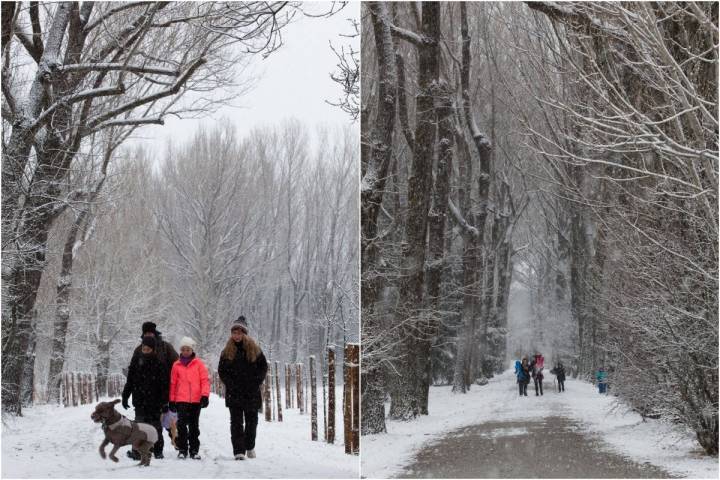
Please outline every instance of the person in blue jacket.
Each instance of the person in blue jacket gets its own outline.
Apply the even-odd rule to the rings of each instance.
[[[597,382],[600,394],[606,393],[607,389],[607,373],[603,367],[600,367],[596,374]]]
[[[521,361],[516,361],[515,368],[515,373],[517,378],[517,382],[519,387],[519,396],[527,396],[527,387],[529,383],[530,377],[530,373],[528,361],[527,357],[523,357]]]

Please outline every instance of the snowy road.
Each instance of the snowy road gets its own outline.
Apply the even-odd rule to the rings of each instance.
[[[98,448],[103,438],[101,427],[90,420],[94,405],[65,408],[58,406],[39,406],[25,409],[23,418],[7,418],[2,431],[2,478],[298,478],[357,478],[359,474],[359,457],[345,454],[341,434],[334,445],[310,441],[310,419],[308,414],[300,415],[297,409],[284,410],[284,423],[270,422],[260,419],[256,447],[257,459],[236,461],[232,458],[229,424],[229,413],[222,399],[212,394],[209,408],[202,410],[200,421],[201,460],[178,460],[166,436],[165,459],[153,459],[149,467],[140,467],[124,455],[129,447],[121,448],[118,455],[120,463],[100,459]],[[336,418],[341,432],[342,416],[339,410]],[[322,415],[319,420],[322,430]],[[121,413],[128,414],[119,407]]]
[[[563,417],[548,417],[541,421],[503,422],[487,422],[476,426],[463,428],[424,448],[416,455],[414,463],[408,466],[400,478],[564,478],[671,478],[666,472],[654,466],[637,464],[620,455],[605,451],[598,443],[579,431],[576,424]]]
[[[432,387],[430,395],[430,414],[411,422],[388,421],[388,433],[362,437],[362,476],[368,478],[383,478],[407,476],[428,477],[551,477],[555,478],[648,477],[674,476],[700,478],[718,478],[718,459],[705,456],[692,433],[661,421],[653,420],[643,422],[639,415],[618,404],[612,396],[599,395],[593,385],[572,379],[566,381],[566,393],[554,392],[553,376],[549,374],[544,397],[536,397],[531,384],[528,397],[519,398],[513,373],[509,371],[494,378],[484,387],[475,387],[466,395],[453,395],[450,387]],[[546,470],[534,472],[525,469],[534,463]]]

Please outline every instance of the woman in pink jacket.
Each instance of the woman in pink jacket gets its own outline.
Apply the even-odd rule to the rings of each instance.
[[[172,366],[169,397],[169,409],[178,414],[176,447],[179,451],[178,458],[185,459],[188,455],[188,443],[189,447],[190,458],[199,460],[201,458],[198,454],[200,445],[199,436],[199,421],[200,409],[208,406],[209,400],[210,385],[206,366],[196,355],[193,350],[195,343],[190,337],[183,337],[180,343],[180,357]]]

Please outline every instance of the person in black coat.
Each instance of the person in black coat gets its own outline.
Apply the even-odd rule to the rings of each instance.
[[[156,324],[152,322],[144,322],[142,325],[142,329],[141,340],[147,337],[151,337],[155,339],[156,343],[155,349],[155,353],[157,357],[166,367],[168,374],[168,384],[173,364],[180,358],[177,352],[171,344],[163,339],[161,332],[157,330]],[[142,343],[133,351],[133,359],[142,354]]]
[[[166,367],[157,356],[155,352],[156,344],[155,338],[149,336],[142,339],[142,354],[132,357],[125,386],[122,395],[122,404],[125,409],[129,409],[128,399],[132,396],[132,401],[135,411],[135,421],[153,425],[158,432],[158,439],[153,448],[155,458],[163,458],[163,450],[164,444],[162,436],[161,414],[168,411],[168,376]],[[139,452],[133,450],[128,454],[132,458],[140,458]]]
[[[225,386],[225,402],[230,411],[231,421],[231,438],[235,459],[255,458],[255,442],[258,419],[258,412],[262,403],[260,388],[267,374],[268,366],[265,357],[256,341],[248,335],[248,329],[244,316],[240,316],[236,322],[231,328],[231,336],[221,354],[217,372]]]
[[[155,345],[154,352],[159,361],[166,367],[167,375],[167,388],[169,393],[170,378],[170,374],[173,364],[179,357],[178,353],[170,343],[164,340],[160,331],[158,331],[155,323],[149,321],[142,324],[141,340],[149,337],[155,339]],[[160,438],[156,444],[156,458],[162,458],[162,449],[164,445],[164,441],[159,434]],[[143,343],[142,343],[134,350],[131,363],[137,360],[142,354]],[[131,450],[127,452],[130,458],[135,458],[135,452]],[[170,429],[167,434],[170,436]],[[164,397],[167,397],[167,392]]]
[[[557,380],[558,386],[558,392],[565,392],[564,385],[566,376],[564,367],[562,363],[558,362],[556,366],[550,372],[555,375]]]

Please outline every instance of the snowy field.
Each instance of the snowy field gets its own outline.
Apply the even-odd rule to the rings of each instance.
[[[600,395],[592,384],[571,379],[566,380],[566,391],[561,394],[556,392],[552,375],[546,375],[545,396],[535,397],[533,383],[528,386],[528,397],[519,397],[513,371],[508,371],[491,380],[485,387],[474,386],[467,395],[453,395],[450,387],[432,387],[430,393],[430,414],[412,422],[387,421],[387,433],[362,437],[362,476],[368,478],[387,478],[399,474],[420,448],[458,428],[490,421],[517,421],[538,419],[548,416],[563,416],[577,421],[588,434],[600,440],[604,448],[640,463],[648,462],[676,475],[695,478],[718,478],[718,459],[705,456],[693,433],[659,420],[642,421],[641,417],[617,402],[615,397]]]
[[[179,460],[166,435],[165,459],[158,460],[153,458],[149,467],[141,467],[125,456],[129,447],[122,447],[118,453],[119,463],[101,459],[97,450],[104,437],[100,425],[92,422],[90,418],[94,405],[65,408],[61,406],[40,406],[24,409],[24,417],[6,420],[2,432],[2,478],[307,478],[357,478],[359,474],[359,457],[344,454],[341,411],[338,405],[336,420],[336,445],[310,441],[310,414],[300,415],[297,409],[283,410],[284,422],[266,422],[262,416],[259,421],[256,446],[257,458],[240,461],[233,460],[229,424],[229,411],[224,405],[224,400],[212,394],[209,407],[201,411],[200,422],[201,460]],[[319,404],[319,431],[322,432],[322,405]],[[119,406],[119,412],[133,419],[132,408],[129,414]],[[342,398],[342,388],[337,398]]]

